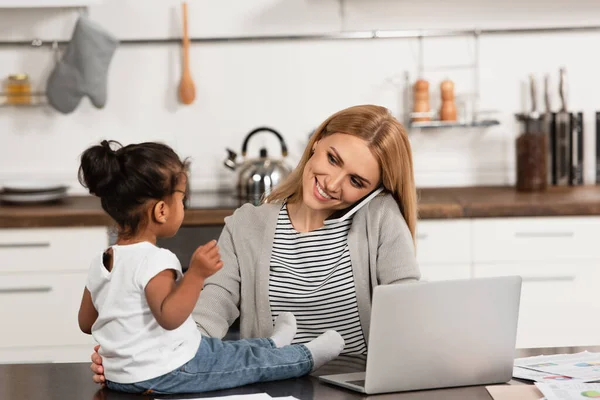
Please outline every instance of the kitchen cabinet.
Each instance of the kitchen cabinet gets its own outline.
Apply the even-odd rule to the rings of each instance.
[[[600,248],[597,244],[597,236],[600,231],[600,217],[530,217],[526,218],[505,218],[473,219],[473,263],[561,260],[567,261],[600,259]]]
[[[429,281],[453,279],[466,279],[470,277],[471,255],[471,222],[466,219],[458,220],[422,220],[417,223],[417,244],[416,251],[417,261],[420,267],[423,280]]]
[[[0,345],[0,363],[23,362],[53,362],[88,361],[94,342],[92,337],[80,332],[77,321],[77,314],[92,257],[108,245],[108,236],[106,227],[86,228],[32,228],[0,229],[0,319],[2,326]]]
[[[597,236],[600,231],[600,217],[552,217],[496,218],[452,220],[433,220],[419,221],[417,229],[417,257],[424,281],[515,275],[523,277],[517,343],[517,348],[564,346],[584,346],[600,344],[600,320],[594,317],[600,314],[600,302],[596,300],[597,287],[600,282],[600,248],[597,244]]]
[[[560,263],[562,262],[541,262],[499,263],[475,265],[474,276],[481,277],[519,275],[523,278],[517,338],[517,348],[585,346],[600,344],[600,308],[597,296],[600,279],[600,262]]]
[[[600,321],[596,318],[600,313],[600,304],[597,300],[598,284],[600,280],[600,248],[597,244],[597,235],[600,230],[600,217],[555,217],[551,218],[507,218],[472,220],[473,252],[473,277],[520,275],[523,279],[517,342],[517,347],[584,346],[600,343]]]
[[[517,347],[578,346],[599,345],[600,339],[600,302],[595,299],[600,278],[600,246],[596,245],[600,224],[600,217],[556,217],[520,218],[453,219],[431,219],[419,221],[417,225],[417,259],[424,279],[429,281],[510,275],[521,275],[523,280],[517,341]],[[77,313],[92,255],[104,249],[110,243],[106,227],[73,227],[69,228],[0,228],[0,320],[3,328],[0,334],[0,363],[15,362],[48,362],[87,361],[94,343],[92,337],[80,332],[77,323]],[[176,252],[184,265],[198,245],[218,236],[223,226],[199,227],[183,227],[175,242],[165,240],[159,244]]]

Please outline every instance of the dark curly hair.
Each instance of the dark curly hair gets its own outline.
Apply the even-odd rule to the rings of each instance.
[[[146,216],[147,204],[149,200],[162,200],[173,194],[177,185],[182,179],[187,178],[188,162],[182,161],[172,148],[164,144],[152,142],[128,145],[123,147],[119,142],[103,140],[99,145],[95,145],[85,150],[81,156],[81,162],[78,173],[79,182],[88,189],[91,194],[100,198],[102,207],[114,220],[118,226],[118,236],[125,238],[133,236],[147,223]]]

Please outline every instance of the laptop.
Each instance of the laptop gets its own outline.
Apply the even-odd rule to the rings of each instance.
[[[366,368],[366,372],[318,376],[320,380],[360,392],[369,394],[500,383],[508,382],[512,377],[522,278],[518,276],[499,277],[412,283],[378,286],[374,288]]]

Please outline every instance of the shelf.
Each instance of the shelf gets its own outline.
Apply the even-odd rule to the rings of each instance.
[[[0,0],[0,9],[5,8],[71,8],[86,7],[93,4],[98,4],[102,0]]]
[[[415,122],[411,122],[408,127],[414,129],[418,128],[421,129],[446,128],[456,128],[479,127],[488,127],[498,125],[501,123],[496,120],[481,120],[479,121],[464,122],[452,121],[431,121]]]
[[[9,101],[9,95],[6,93],[0,93],[0,107],[39,107],[48,104],[48,102],[45,93],[41,92],[33,92],[29,95],[30,97],[30,102],[26,103],[16,103],[13,101]],[[18,95],[17,96],[21,97],[24,95]]]

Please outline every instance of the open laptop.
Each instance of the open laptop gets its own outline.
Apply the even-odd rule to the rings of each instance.
[[[501,383],[509,381],[512,376],[522,278],[518,276],[483,278],[377,286],[374,290],[366,368],[366,372],[318,376],[321,380],[367,394]]]

